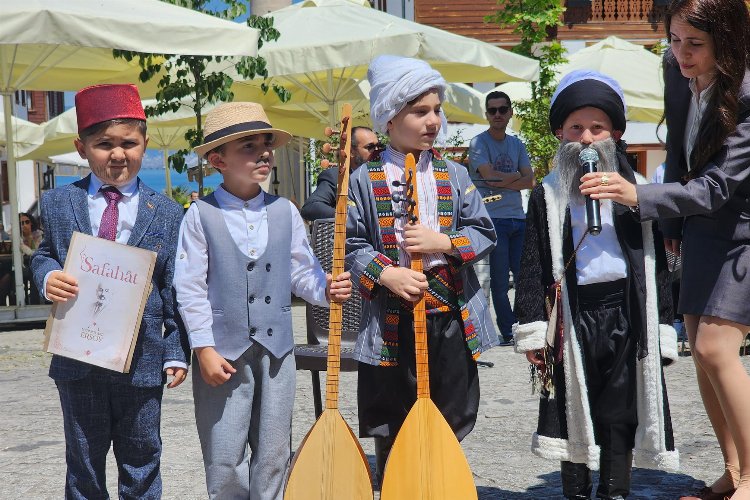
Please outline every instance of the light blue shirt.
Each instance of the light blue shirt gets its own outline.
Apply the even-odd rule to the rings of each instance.
[[[517,190],[492,188],[485,183],[478,171],[479,167],[485,164],[489,164],[495,172],[511,174],[531,165],[525,146],[521,140],[514,136],[508,135],[501,141],[496,140],[490,134],[488,130],[474,137],[471,141],[469,149],[469,162],[471,178],[483,197],[495,194],[502,194],[502,199],[486,204],[485,206],[491,218],[525,219],[521,193]]]

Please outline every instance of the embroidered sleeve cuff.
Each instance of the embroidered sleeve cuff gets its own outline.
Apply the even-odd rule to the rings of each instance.
[[[211,330],[203,331],[205,330],[196,330],[188,334],[189,341],[191,349],[195,349],[201,347],[215,347],[215,342],[213,334]]]
[[[457,258],[464,264],[472,262],[476,256],[475,252],[468,237],[457,231],[452,231],[444,233],[450,238],[453,247],[453,251],[451,255]]]
[[[546,348],[546,335],[548,322],[544,321],[535,321],[530,323],[522,324],[517,323],[513,325],[513,330],[515,341],[515,352],[520,353]]]
[[[360,293],[364,298],[369,299],[371,298],[375,291],[375,285],[379,284],[379,280],[380,276],[385,269],[392,266],[393,262],[389,258],[382,254],[377,254],[364,269],[360,277],[359,282]]]
[[[665,367],[670,365],[678,360],[678,348],[677,333],[673,326],[664,324],[659,324],[659,337],[661,354]]]

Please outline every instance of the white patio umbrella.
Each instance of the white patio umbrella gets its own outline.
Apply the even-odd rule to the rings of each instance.
[[[23,155],[37,148],[42,144],[44,139],[43,128],[39,125],[16,117],[12,117],[11,122],[13,140],[15,147],[14,155],[19,156]],[[6,141],[7,134],[5,127],[0,130],[0,146],[7,148],[9,143]]]
[[[662,76],[661,57],[649,51],[640,45],[634,44],[614,36],[609,37],[569,56],[568,61],[556,68],[557,79],[573,70],[584,69],[596,70],[617,80],[623,89],[627,110],[627,119],[631,121],[654,123],[658,123],[663,113],[663,104],[664,88]],[[526,83],[513,82],[500,85],[494,89],[505,92],[514,101],[531,100],[531,86]]]
[[[133,0],[104,3],[100,0],[3,0],[1,9],[0,36],[0,94],[2,94],[6,133],[10,143],[13,137],[11,97],[16,90],[75,90],[87,85],[109,82],[138,82],[138,63],[112,59],[112,49],[165,54],[217,55],[232,56],[257,55],[258,31],[236,23],[219,19],[155,0]],[[23,304],[22,260],[20,250],[20,233],[17,222],[18,216],[15,155],[13,149],[8,148],[8,172],[12,225],[13,250],[17,303]],[[141,85],[143,96],[153,95],[154,83],[148,87]]]
[[[376,55],[389,54],[418,58],[427,61],[450,82],[485,82],[532,81],[538,78],[538,62],[477,40],[399,18],[372,8],[367,0],[306,0],[273,12],[274,26],[282,34],[277,42],[263,46],[259,52],[265,58],[271,81],[293,89],[293,100],[303,95],[317,103],[324,103],[328,110],[325,114],[331,125],[335,123],[339,105],[366,77],[368,64]],[[238,96],[242,96],[245,87],[258,87],[259,80],[243,81],[238,77],[233,89]]]

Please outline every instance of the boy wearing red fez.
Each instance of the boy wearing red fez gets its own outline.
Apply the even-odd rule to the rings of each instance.
[[[76,149],[89,163],[91,174],[75,183],[46,192],[41,198],[41,216],[44,226],[44,240],[30,262],[35,281],[45,298],[54,302],[64,302],[78,295],[78,282],[62,270],[73,232],[77,231],[156,252],[157,258],[152,279],[152,289],[146,304],[129,373],[120,373],[59,356],[53,356],[49,373],[57,385],[63,413],[67,467],[65,497],[77,499],[108,498],[105,476],[106,456],[111,444],[118,466],[118,497],[123,498],[161,498],[162,489],[159,469],[161,449],[160,426],[161,403],[164,381],[171,376],[170,388],[178,386],[186,377],[187,362],[182,340],[183,332],[176,319],[172,281],[178,232],[183,210],[178,204],[148,187],[137,177],[148,141],[145,116],[136,87],[132,85],[99,85],[82,89],[76,96],[79,138],[75,140]]]

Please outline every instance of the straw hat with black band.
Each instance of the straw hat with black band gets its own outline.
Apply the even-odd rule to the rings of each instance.
[[[243,137],[261,134],[272,134],[273,137],[271,147],[275,149],[288,143],[292,137],[290,133],[272,127],[264,110],[260,104],[249,102],[237,102],[233,103],[224,103],[219,105],[207,114],[204,126],[204,143],[194,148],[197,154],[202,157],[212,150],[224,144]]]

